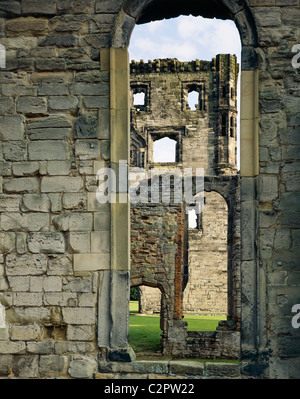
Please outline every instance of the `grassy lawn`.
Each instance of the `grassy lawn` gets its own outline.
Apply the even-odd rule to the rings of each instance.
[[[130,344],[136,353],[145,352],[160,352],[160,341],[162,332],[160,329],[160,315],[138,315],[138,302],[130,301],[130,312],[131,314],[130,319],[129,338]],[[188,324],[188,331],[215,331],[219,321],[227,318],[208,316],[199,316],[187,315],[183,318]]]

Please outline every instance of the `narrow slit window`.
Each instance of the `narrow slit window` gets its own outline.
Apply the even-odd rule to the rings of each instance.
[[[188,228],[193,229],[197,229],[198,227],[198,217],[195,209],[192,209],[188,211]]]
[[[227,128],[227,116],[225,113],[223,116],[222,114],[221,127],[221,132],[222,136],[226,136]]]

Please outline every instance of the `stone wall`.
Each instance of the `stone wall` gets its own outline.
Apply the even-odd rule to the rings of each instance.
[[[291,325],[293,305],[299,304],[299,181],[298,116],[299,70],[294,46],[299,43],[299,0],[216,0],[216,8],[207,2],[161,0],[159,4],[151,0],[87,0],[15,0],[0,2],[0,41],[7,51],[7,67],[0,70],[1,88],[0,112],[1,202],[1,265],[0,300],[5,309],[7,328],[1,329],[0,352],[0,375],[28,378],[48,378],[55,375],[77,378],[94,378],[98,369],[98,354],[106,358],[104,348],[126,347],[128,317],[123,310],[128,308],[126,293],[129,280],[128,256],[120,260],[119,251],[127,245],[129,220],[120,223],[124,228],[116,229],[115,216],[123,216],[115,206],[111,220],[106,207],[96,208],[92,190],[95,186],[94,162],[124,159],[122,151],[128,136],[127,109],[121,101],[127,101],[129,92],[126,80],[126,47],[135,24],[186,14],[232,19],[238,27],[242,43],[242,73],[241,216],[241,325],[241,377],[299,378],[299,330]],[[109,220],[113,221],[111,235],[113,242],[110,263],[103,252],[72,253],[88,243],[70,243],[69,233],[92,233],[91,219],[96,233],[109,229]],[[75,137],[75,123],[82,114],[97,119],[97,135]],[[82,210],[81,200],[69,203],[68,194],[87,196],[87,210]],[[54,236],[57,240],[54,253],[46,253],[53,245]],[[54,133],[50,116],[58,118]],[[102,319],[96,328],[96,315]],[[31,240],[39,234],[39,241]],[[68,246],[68,252],[59,253]],[[120,81],[116,90],[113,84]],[[91,334],[97,332],[98,340]]]
[[[184,290],[183,305],[183,311],[187,314],[219,315],[223,316],[227,316],[228,306],[227,270],[228,264],[227,244],[228,224],[228,211],[226,202],[219,194],[212,192],[205,194],[205,202],[201,216],[201,225],[200,229],[188,229],[188,282]]]

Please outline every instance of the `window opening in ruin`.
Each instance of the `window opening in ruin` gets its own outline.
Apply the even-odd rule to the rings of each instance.
[[[159,288],[142,285],[135,287],[131,287],[130,294],[130,316],[129,339],[129,343],[137,355],[145,353],[161,353],[161,339],[162,335],[161,318],[161,299],[162,295]]]
[[[225,114],[224,113],[221,117],[221,134],[222,136],[226,136],[227,134],[227,115]]]
[[[153,148],[153,161],[156,162],[161,163],[176,162],[176,155],[177,141],[169,138],[170,137],[164,137],[164,138],[154,141]]]
[[[194,90],[188,93],[188,105],[191,110],[197,110],[199,107],[199,92]]]
[[[136,93],[133,95],[134,99],[133,104],[134,102],[134,107],[135,105],[138,109],[139,106],[145,106],[145,93],[143,92],[139,93]]]
[[[188,242],[189,246],[188,257],[189,278],[183,294],[183,304],[184,320],[189,320],[187,329],[190,331],[204,331],[215,330],[219,322],[226,319],[228,302],[227,269],[228,256],[227,251],[228,239],[227,235],[228,231],[228,208],[225,199],[218,193],[213,191],[205,193],[205,202],[199,215],[201,218],[201,233],[195,229],[189,229],[188,234],[189,235]],[[194,219],[196,215],[194,212]]]
[[[188,211],[188,227],[192,229],[196,229],[198,226],[198,219],[195,208]]]
[[[222,97],[225,98],[226,98],[227,95],[226,86],[223,86],[222,89]]]

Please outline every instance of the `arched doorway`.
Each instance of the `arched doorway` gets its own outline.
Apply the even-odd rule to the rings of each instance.
[[[251,13],[245,1],[222,0],[206,1],[199,4],[192,1],[167,1],[146,0],[142,1],[128,0],[124,5],[117,18],[110,50],[102,52],[101,56],[109,66],[111,83],[111,111],[110,115],[111,149],[111,162],[116,163],[122,159],[129,159],[129,62],[127,49],[132,29],[136,23],[143,23],[153,20],[185,14],[201,15],[208,17],[226,18],[234,20],[240,33],[242,43],[241,128],[241,175],[242,179],[241,188],[242,193],[241,214],[242,236],[241,269],[248,268],[241,284],[247,295],[247,301],[243,304],[242,312],[247,318],[242,335],[242,346],[256,353],[259,344],[256,338],[257,334],[258,317],[263,317],[257,313],[258,298],[257,271],[257,250],[255,245],[247,245],[246,238],[250,231],[253,236],[257,230],[255,201],[257,196],[256,181],[258,170],[258,89],[257,59],[255,49],[257,42],[256,27]],[[130,237],[128,229],[129,223],[129,204],[121,204],[112,205],[111,213],[111,228],[115,233],[111,243],[113,249],[111,264],[113,270],[121,271],[125,273],[129,271],[129,247]],[[112,317],[117,319],[121,309],[115,310]],[[120,229],[120,220],[116,216],[122,214],[122,223],[124,227]],[[115,345],[126,342],[124,338],[115,341]],[[122,242],[121,247],[117,244]],[[260,307],[261,312],[265,311]]]

